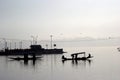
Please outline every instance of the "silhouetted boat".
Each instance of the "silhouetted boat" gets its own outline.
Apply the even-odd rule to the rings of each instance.
[[[120,53],[120,47],[118,48],[117,48]]]
[[[66,58],[63,54],[62,59],[63,60],[87,60],[91,58],[93,58],[93,55],[92,57],[90,53],[86,58],[85,53],[86,52],[81,52],[79,53],[75,53],[71,54],[71,57],[73,58]],[[83,54],[85,56],[81,57],[78,57],[79,54]]]

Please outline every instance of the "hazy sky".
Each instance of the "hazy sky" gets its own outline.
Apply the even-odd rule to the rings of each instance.
[[[13,38],[26,39],[30,39],[31,34],[32,35],[36,36],[37,34],[39,37],[39,39],[49,39],[51,34],[57,39],[69,38],[84,37],[88,36],[93,37],[107,37],[111,36],[113,37],[120,36],[120,0],[0,0],[0,37]]]

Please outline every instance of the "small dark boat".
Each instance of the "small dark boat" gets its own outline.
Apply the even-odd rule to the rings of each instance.
[[[118,48],[117,48],[120,53],[120,47]]]
[[[71,57],[73,58],[66,58],[63,54],[62,59],[63,60],[87,60],[93,57],[93,56],[90,55],[92,54],[88,54],[87,58],[85,55],[85,52],[81,52],[79,53],[75,53],[71,54]],[[78,54],[83,54],[85,56],[81,57],[78,57]]]

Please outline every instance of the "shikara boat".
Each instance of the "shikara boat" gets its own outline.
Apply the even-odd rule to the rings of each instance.
[[[93,56],[90,55],[92,54],[88,54],[87,58],[86,55],[86,53],[84,52],[78,52],[80,53],[75,53],[71,54],[71,57],[73,58],[66,58],[63,54],[62,59],[63,60],[87,60],[93,57]],[[81,54],[85,55],[83,57],[79,57],[77,56]]]

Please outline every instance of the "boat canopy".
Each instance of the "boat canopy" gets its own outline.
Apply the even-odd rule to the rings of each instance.
[[[80,52],[78,53],[74,53],[70,55],[73,55],[84,54],[86,53],[84,52]]]

